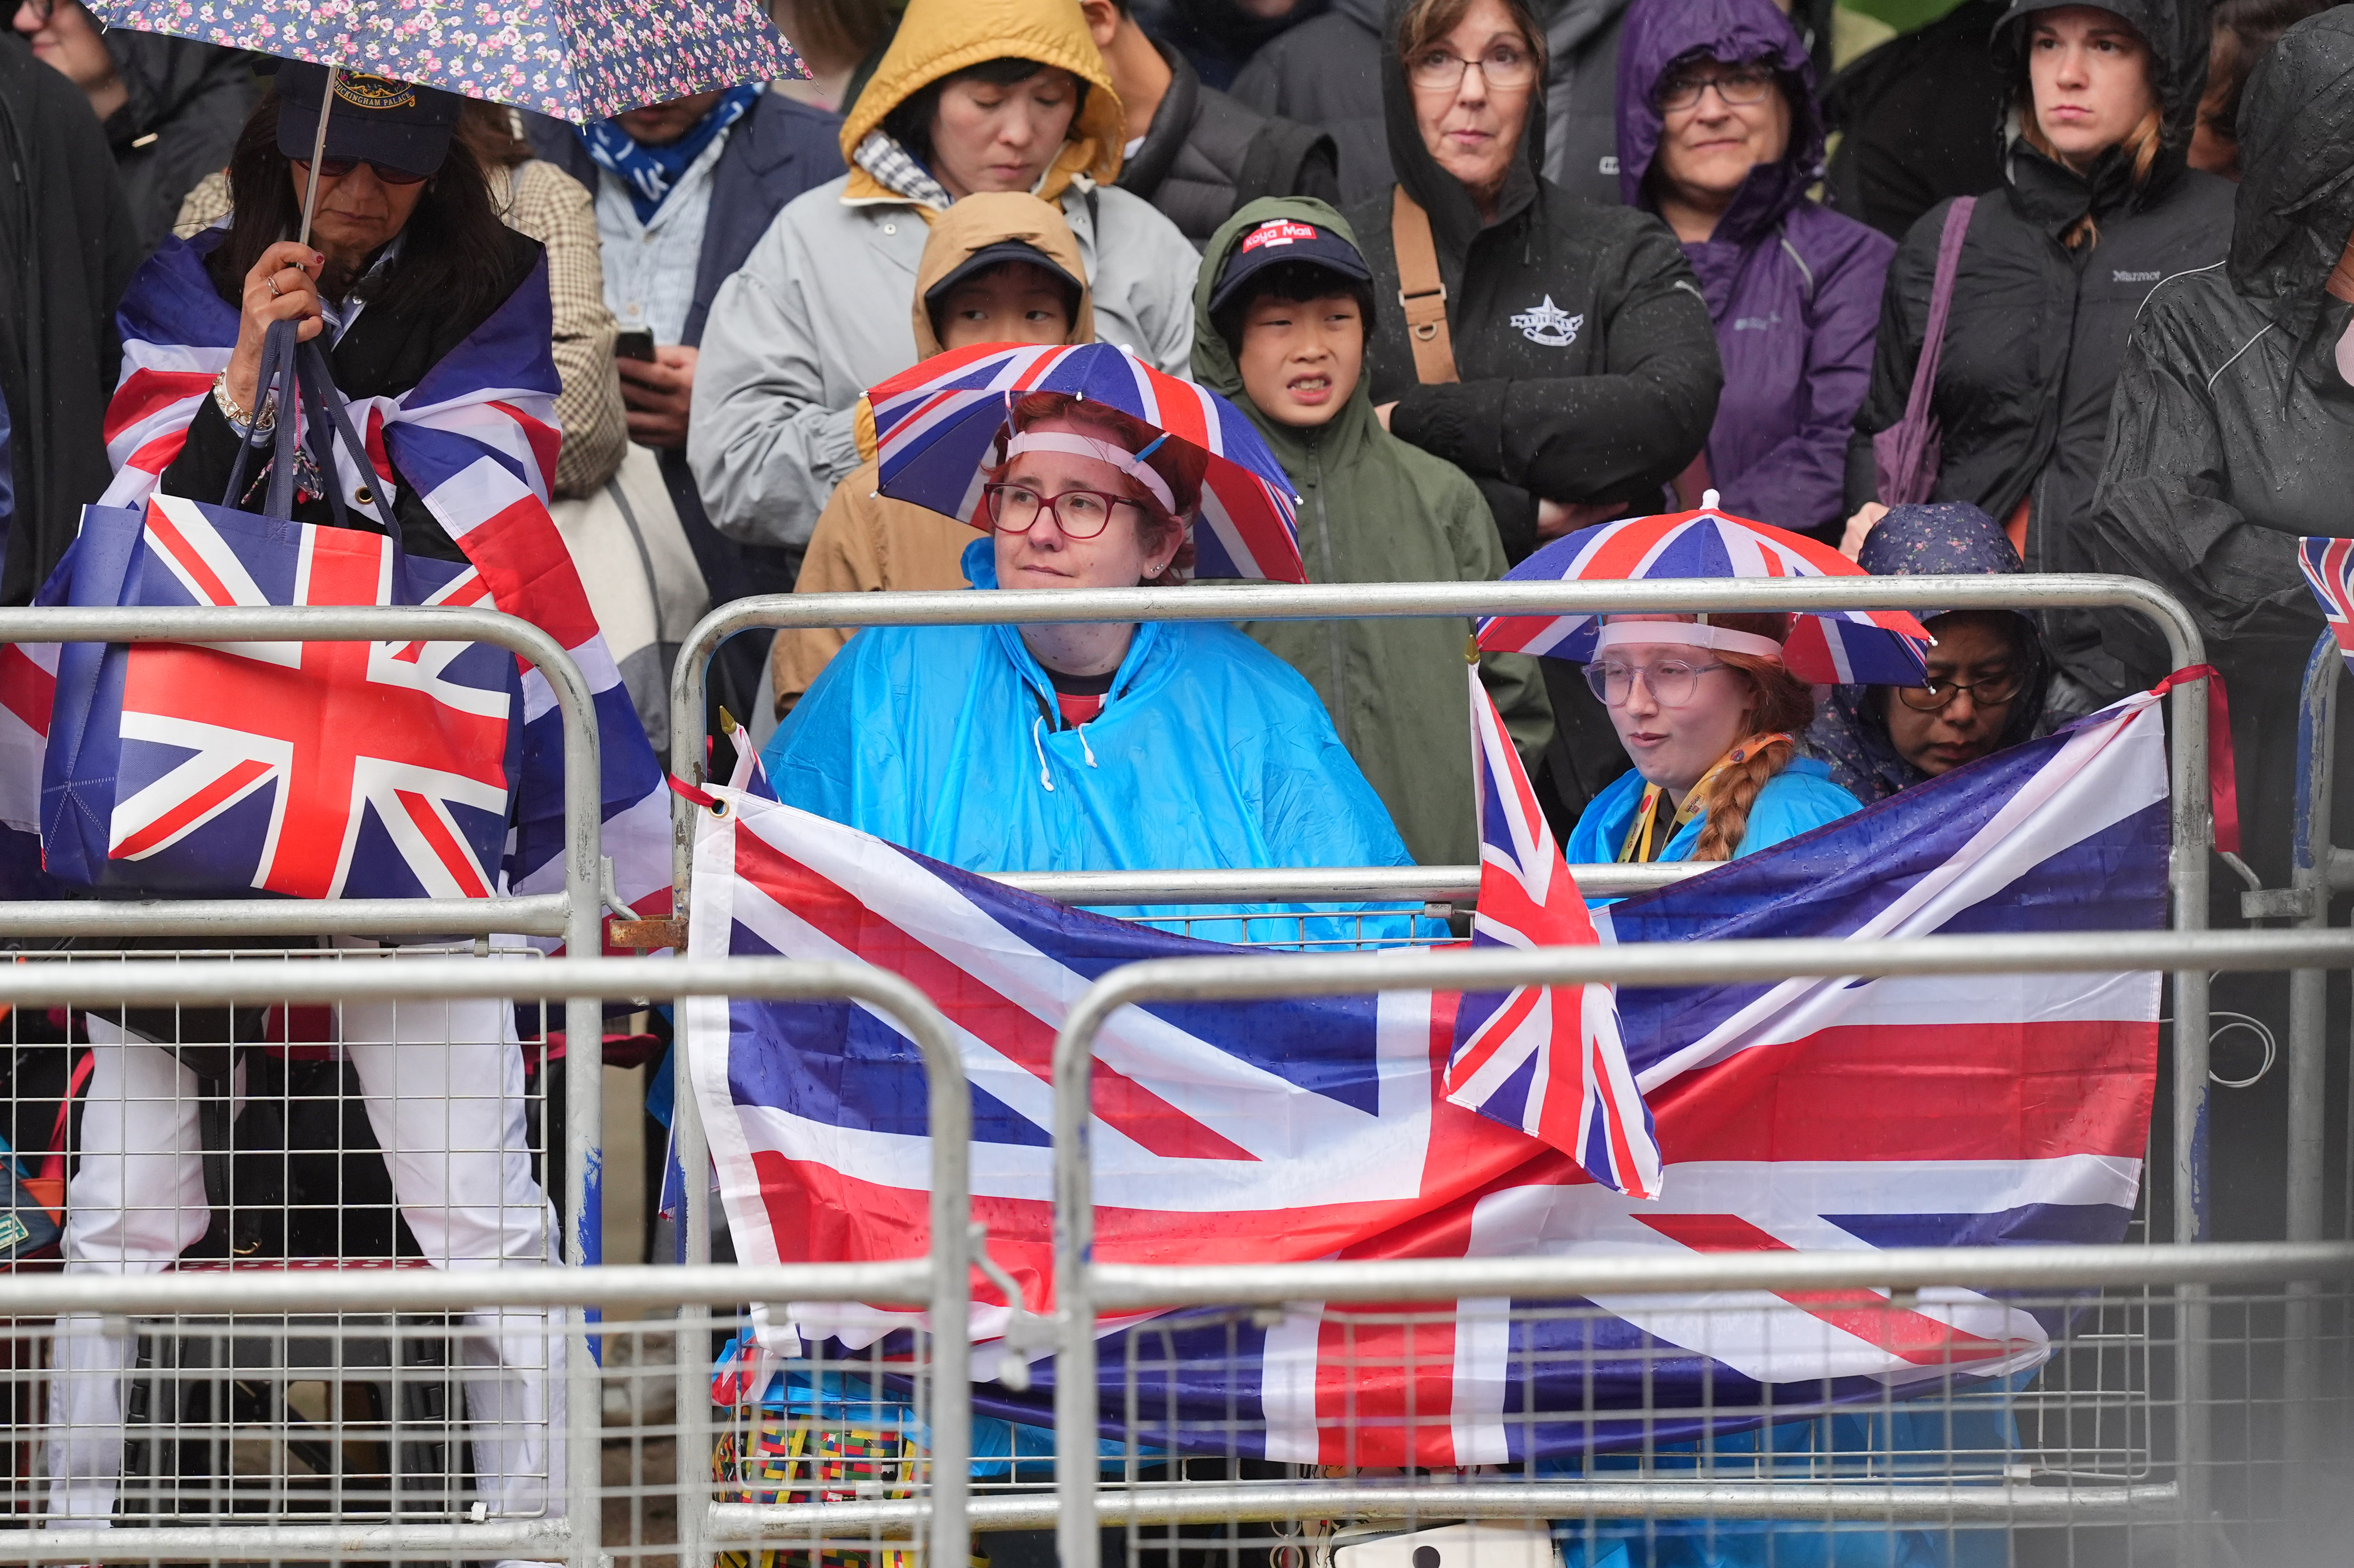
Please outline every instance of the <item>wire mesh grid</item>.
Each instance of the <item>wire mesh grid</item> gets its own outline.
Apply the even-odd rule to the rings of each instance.
[[[398,1002],[14,1012],[6,1017],[6,1193],[0,1251],[11,1272],[145,1275],[535,1266],[557,1261],[559,1228],[546,1192],[561,1191],[562,1064],[545,1043],[539,1006],[419,998]],[[8,1515],[58,1529],[125,1522],[376,1520],[545,1516],[562,1443],[564,1346],[545,1311],[207,1318],[70,1316],[11,1345],[9,1408],[19,1453],[5,1479]],[[379,944],[342,938],[328,947],[18,950],[17,963],[88,966],[143,959],[382,965],[428,954],[479,952],[495,961],[536,962],[533,948],[493,942]]]
[[[1461,1303],[1443,1309],[1301,1305],[1177,1312],[1119,1332],[1102,1345],[1104,1561],[1192,1568],[1502,1568],[1508,1564],[2130,1563],[2183,1561],[2181,1531],[2204,1517],[2215,1562],[2344,1563],[2349,1470],[2349,1294],[2326,1287],[2315,1299],[2317,1382],[2298,1390],[2283,1384],[2286,1289],[2267,1286],[2208,1292],[2193,1316],[2167,1290],[1720,1293],[1666,1300]],[[2171,1368],[2187,1323],[2219,1369],[2204,1449],[2186,1450]],[[2285,1447],[2285,1413],[2302,1402],[2309,1451]]]

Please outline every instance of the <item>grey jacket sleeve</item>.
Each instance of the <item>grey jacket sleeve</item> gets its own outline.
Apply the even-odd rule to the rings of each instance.
[[[723,283],[713,303],[700,349],[689,424],[688,461],[707,514],[720,532],[746,543],[779,546],[805,544],[836,482],[859,464],[853,405],[827,407],[823,369],[816,357],[811,294],[800,273],[809,261],[780,216],[738,271]]]

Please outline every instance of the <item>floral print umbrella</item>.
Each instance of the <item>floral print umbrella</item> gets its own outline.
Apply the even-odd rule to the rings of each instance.
[[[434,86],[463,96],[513,105],[579,123],[710,90],[808,74],[794,50],[773,26],[760,0],[86,0],[90,11],[108,26],[165,34]]]

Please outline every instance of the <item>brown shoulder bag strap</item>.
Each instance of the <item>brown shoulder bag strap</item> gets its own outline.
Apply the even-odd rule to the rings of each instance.
[[[1446,311],[1447,292],[1440,273],[1428,215],[1411,197],[1401,184],[1394,188],[1393,239],[1401,284],[1399,299],[1406,321],[1418,383],[1426,385],[1458,383],[1458,379]]]

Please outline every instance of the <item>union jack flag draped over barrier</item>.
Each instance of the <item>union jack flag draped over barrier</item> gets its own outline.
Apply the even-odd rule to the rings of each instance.
[[[497,771],[482,762],[507,747],[482,730],[511,709],[481,697],[507,680],[418,682],[478,662],[453,646],[316,644],[295,649],[133,647],[124,677],[123,759],[109,853],[201,853],[258,888],[323,897],[353,885],[355,852],[375,862],[357,875],[375,891],[481,895],[503,873],[506,892],[542,893],[563,885],[562,735],[552,686],[535,667],[522,671],[513,824],[480,822]],[[542,268],[406,395],[347,400],[374,471],[362,473],[338,444],[339,483],[373,486],[387,509],[405,482],[464,552],[471,566],[408,560],[416,602],[491,606],[540,626],[569,652],[592,688],[602,748],[604,842],[623,900],[666,908],[669,829],[661,773],[546,503],[557,450],[550,307]],[[116,476],[99,505],[146,510],[123,603],[146,604],[399,603],[388,541],[369,533],[289,551],[286,532],[239,525],[242,514],[156,495],[238,335],[238,312],[216,292],[203,265],[218,231],[187,244],[169,238],[135,281],[120,311],[125,365],[105,426]],[[35,817],[22,760],[42,747],[60,661],[78,657],[71,647],[12,649],[0,662],[0,820],[21,831]],[[387,693],[397,686],[429,704],[397,726],[337,725],[302,705],[320,684],[303,677],[353,662]],[[166,666],[207,661],[223,672],[218,702],[200,715],[143,700],[142,691],[178,691]]]
[[[1096,1044],[1096,1255],[1109,1262],[1184,1263],[2103,1242],[2121,1237],[2137,1194],[2155,1075],[2158,980],[2153,974],[1797,980],[1619,991],[1625,1053],[1658,1124],[1662,1198],[1650,1202],[1613,1192],[1553,1148],[1449,1102],[1440,1088],[1455,1036],[1455,998],[1409,991],[1292,1002],[1154,1004],[1115,1014]],[[1643,1410],[1808,1410],[2031,1369],[2048,1356],[2056,1319],[1958,1288],[1900,1308],[1875,1292],[1598,1300],[1598,1320],[1462,1302],[1453,1321],[1413,1323],[1298,1304],[1273,1321],[1179,1311],[1120,1332],[1153,1336],[1131,1364],[1116,1334],[1101,1358],[1104,1424],[1150,1444],[1242,1448],[1274,1459],[1354,1465],[1494,1463],[1697,1434],[1703,1417],[1644,1419]],[[1130,959],[1235,951],[1059,907],[791,809],[727,791],[731,810],[701,823],[692,952],[864,959],[907,976],[958,1028],[972,1085],[974,1213],[1032,1310],[1051,1302],[1050,1049],[1056,1027],[1093,979]],[[1968,766],[1807,835],[1596,914],[1604,942],[2159,927],[2168,841],[2162,718],[2146,694],[2053,736]],[[863,1005],[711,1001],[686,1005],[688,1061],[740,1256],[757,1263],[909,1257],[926,1246],[925,1083],[914,1044]],[[904,1315],[800,1306],[796,1333],[896,1354]],[[1028,1393],[981,1385],[982,1409],[1046,1422],[1054,1368],[1039,1364]],[[1002,1333],[1006,1306],[985,1292],[970,1327],[981,1340]]]

